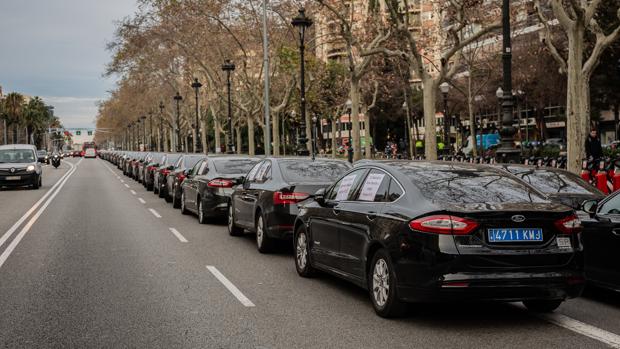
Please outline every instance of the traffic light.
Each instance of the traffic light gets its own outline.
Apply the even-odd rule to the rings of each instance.
[[[92,136],[92,134],[93,132],[89,130],[88,132],[87,130],[88,136]]]
[[[76,131],[76,135],[79,136],[81,136],[81,131]]]

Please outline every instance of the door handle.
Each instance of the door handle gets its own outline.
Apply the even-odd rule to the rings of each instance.
[[[620,229],[613,229],[612,231],[613,235],[620,237]]]
[[[339,208],[333,208],[333,212],[335,215],[339,215],[341,211]]]
[[[366,216],[367,219],[372,221],[373,220],[377,217],[377,216],[376,212],[368,212]]]

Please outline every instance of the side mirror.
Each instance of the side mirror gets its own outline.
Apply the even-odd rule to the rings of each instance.
[[[314,195],[314,199],[319,205],[323,206],[325,203],[325,188],[320,188]]]
[[[596,200],[585,200],[581,205],[581,210],[582,210],[592,216],[596,213],[598,206],[598,201]]]
[[[173,165],[171,165],[167,167],[168,170],[173,171],[175,169]]]
[[[243,183],[245,178],[246,177],[242,176],[240,177],[239,177],[235,179],[233,180],[235,181],[233,181],[235,185],[238,185]]]

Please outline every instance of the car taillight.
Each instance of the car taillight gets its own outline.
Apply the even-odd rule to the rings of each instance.
[[[577,216],[573,214],[573,215],[568,216],[558,220],[555,223],[556,228],[561,232],[565,234],[575,234],[581,232],[582,228],[581,222]]]
[[[153,166],[148,166],[147,169],[147,171],[152,171],[156,168]]]
[[[233,180],[227,179],[213,179],[208,182],[208,187],[221,188],[232,188],[234,184]]]
[[[186,177],[184,174],[181,173],[177,175],[177,176],[179,183],[179,184],[183,182]]]
[[[162,175],[164,176],[168,176],[170,172],[170,170],[166,169],[162,169],[164,170],[161,170]]]
[[[456,235],[466,235],[478,228],[479,224],[475,221],[468,219],[450,215],[434,215],[420,218],[411,221],[409,225],[411,229],[427,233],[441,234]]]
[[[310,196],[308,193],[294,192],[274,192],[273,197],[273,204],[276,205],[293,204],[302,201],[306,199]]]

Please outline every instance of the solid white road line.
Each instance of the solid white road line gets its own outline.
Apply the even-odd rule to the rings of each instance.
[[[69,171],[62,176],[52,187],[52,188],[45,193],[42,198],[38,201],[0,238],[0,247],[2,246],[27,218],[38,208],[43,201],[52,194],[55,189],[59,186],[63,179],[68,176],[75,166],[70,162],[65,162],[70,165]]]
[[[122,183],[126,182],[122,179],[120,179],[120,182]]]
[[[249,307],[254,307],[255,305],[231,282],[214,266],[206,266],[207,269],[227,288],[244,306]]]
[[[169,228],[170,231],[176,236],[179,241],[183,243],[187,243],[188,241],[179,231],[174,228]]]
[[[134,190],[130,190],[131,194],[136,195],[137,194]]]
[[[127,188],[129,188],[131,187],[127,184],[125,184],[123,185]]]
[[[45,210],[61,190],[71,176],[72,174],[76,172],[77,164],[78,166],[81,160],[69,171],[69,174],[63,178],[61,182],[54,192],[37,212],[22,229],[20,232],[7,247],[4,251],[0,256],[0,269],[16,247],[38,219]]]
[[[158,218],[162,218],[162,216],[155,210],[151,208],[149,208],[149,210],[154,216]]]
[[[144,199],[140,198],[137,199],[143,204],[146,204],[146,201]]]

